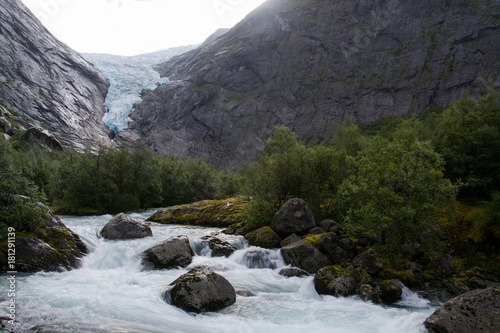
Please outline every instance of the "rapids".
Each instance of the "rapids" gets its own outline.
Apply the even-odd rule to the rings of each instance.
[[[277,273],[285,265],[279,251],[249,247],[242,237],[222,234],[218,228],[204,228],[184,226],[151,224],[153,237],[138,240],[120,241],[109,241],[99,237],[99,231],[111,219],[111,215],[86,217],[61,217],[64,223],[81,237],[91,251],[81,262],[81,267],[70,271],[26,275],[18,274],[16,290],[17,319],[16,332],[129,333],[145,332],[256,333],[326,332],[345,333],[364,332],[397,333],[426,332],[422,322],[437,309],[405,287],[403,300],[394,306],[383,306],[361,301],[357,297],[341,298],[318,295],[314,288],[313,277],[285,278]],[[163,296],[168,285],[191,267],[200,265],[209,266],[229,280],[236,289],[249,291],[254,295],[249,297],[238,296],[235,304],[219,312],[196,315],[190,314],[166,303]],[[141,272],[139,253],[169,237],[186,234],[196,254],[191,265],[186,269]],[[212,234],[234,245],[238,250],[228,258],[212,258],[208,250],[200,245],[200,238],[208,234]],[[8,301],[3,291],[0,297],[0,317],[6,317]],[[8,282],[5,275],[1,275],[0,290],[8,290]],[[149,211],[130,215],[143,220],[153,213]]]

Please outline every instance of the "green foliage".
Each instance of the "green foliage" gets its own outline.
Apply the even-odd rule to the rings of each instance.
[[[445,206],[453,203],[458,188],[443,176],[444,162],[428,142],[421,142],[410,135],[400,140],[392,140],[379,136],[372,138],[364,150],[360,151],[356,157],[349,159],[349,163],[355,170],[355,174],[344,181],[340,191],[343,213],[348,229],[357,232],[364,232],[374,235],[382,234],[389,248],[396,250],[402,245],[408,243],[419,243],[428,249],[432,244],[437,231],[437,226],[434,222],[434,216],[438,207]]]
[[[23,174],[18,155],[11,145],[8,141],[0,141],[0,232],[0,239],[5,238],[5,232],[7,227],[13,227],[18,231],[24,231],[31,232],[38,226],[44,223],[42,216],[46,209],[43,205],[38,203],[45,203],[45,196],[43,192]]]
[[[468,185],[462,189],[461,196],[468,198],[489,199],[492,193],[500,187],[500,93],[490,93],[477,101],[468,95],[465,95],[443,112],[436,126],[436,134],[434,139],[437,151],[441,154],[446,162],[446,168],[445,175],[453,181],[460,179]]]
[[[286,127],[276,126],[273,137],[266,141],[266,148],[258,157],[257,161],[247,168],[244,176],[246,194],[256,198],[254,202],[249,207],[252,211],[252,215],[257,215],[257,211],[262,210],[257,219],[258,224],[268,223],[276,211],[289,199],[293,197],[300,197],[307,201],[316,215],[321,217],[326,215],[334,209],[336,191],[342,180],[345,170],[341,167],[345,160],[346,153],[330,147],[322,146],[307,147],[303,144],[298,142],[293,132]]]

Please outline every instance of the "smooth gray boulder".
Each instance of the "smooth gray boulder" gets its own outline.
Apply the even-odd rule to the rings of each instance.
[[[101,234],[104,238],[112,240],[137,239],[152,236],[152,232],[151,228],[147,225],[123,213],[120,213],[114,217],[105,225],[101,231]]]
[[[195,268],[180,277],[170,284],[172,286],[165,292],[165,297],[167,302],[189,312],[201,313],[217,311],[235,303],[236,299],[236,292],[233,286],[222,276],[216,273],[203,269]]]
[[[496,333],[500,332],[500,286],[471,291],[452,299],[444,304],[429,317],[424,323],[425,326],[430,333],[472,333],[476,332],[489,333]]]
[[[163,269],[167,269],[181,267],[185,268],[191,263],[194,253],[190,246],[188,237],[184,235],[172,237],[157,245],[143,252],[142,262],[144,270]]]
[[[271,227],[280,237],[287,237],[292,234],[303,235],[307,234],[311,228],[316,227],[316,223],[313,215],[308,205],[303,199],[297,198],[292,198],[285,203],[274,216],[271,222]]]

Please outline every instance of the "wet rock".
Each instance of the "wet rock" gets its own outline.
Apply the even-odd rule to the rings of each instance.
[[[187,267],[192,261],[194,253],[190,246],[188,237],[184,235],[172,237],[157,245],[143,252],[142,262],[145,270],[160,269],[166,269],[180,267]]]
[[[277,235],[271,227],[266,226],[261,228],[260,228],[249,233],[245,235],[245,237],[251,245],[266,248],[280,248],[281,237]]]
[[[254,251],[249,251],[245,253],[243,258],[245,263],[248,268],[269,268],[273,269],[277,267],[276,263],[272,260],[270,256],[270,252],[266,250],[252,250]]]
[[[380,301],[379,292],[376,287],[373,286],[369,284],[362,284],[358,289],[357,293],[360,298],[365,301],[371,301],[375,303],[379,303]]]
[[[291,265],[302,269],[310,273],[315,273],[321,268],[325,266],[330,265],[330,260],[315,247],[301,240],[289,245],[285,247],[281,248],[281,253],[285,262],[286,263]]]
[[[143,223],[123,213],[120,213],[112,218],[103,228],[101,231],[101,235],[106,239],[115,240],[135,239],[142,238],[152,236],[152,231],[150,227]]]
[[[275,215],[272,220],[271,225],[272,229],[279,235],[282,237],[287,237],[292,234],[303,235],[307,234],[310,229],[316,227],[314,217],[306,202],[304,200],[297,198],[292,198],[285,203]]]
[[[307,276],[311,275],[307,272],[301,269],[291,267],[287,267],[280,270],[279,275],[281,275],[287,277],[297,277]]]
[[[385,303],[390,304],[400,300],[402,296],[402,290],[401,286],[396,283],[395,281],[391,280],[385,280],[380,283],[380,300]]]
[[[236,300],[236,292],[232,285],[222,276],[216,273],[201,269],[193,269],[183,275],[170,284],[172,286],[165,292],[165,297],[168,303],[176,306],[188,312],[203,313],[217,311],[234,304]]]
[[[500,287],[492,287],[485,289],[471,291],[450,300],[443,305],[428,318],[426,320],[424,324],[428,331],[432,333],[470,333],[474,332],[495,333],[500,332]]]
[[[236,289],[236,294],[243,297],[252,297],[256,296],[253,292],[246,290],[240,289]]]
[[[382,270],[383,266],[382,262],[377,252],[373,249],[369,249],[359,254],[359,255],[354,258],[353,263],[354,266],[364,268],[371,276],[376,275]]]
[[[338,297],[341,296],[346,297],[354,294],[357,289],[357,281],[352,271],[343,268],[339,266],[327,266],[317,271],[314,280],[314,284],[316,291],[320,294],[330,295]]]
[[[223,241],[216,237],[207,235],[209,236],[204,236],[202,239],[202,246],[208,246],[208,247],[211,251],[211,256],[214,257],[228,257],[233,253],[236,251],[236,247],[227,242]]]

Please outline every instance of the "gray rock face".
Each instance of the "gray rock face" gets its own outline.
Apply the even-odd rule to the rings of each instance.
[[[493,288],[471,291],[455,298],[447,302],[437,310],[423,323],[430,333],[470,333],[477,332],[492,333],[500,332],[500,288]]]
[[[315,273],[321,268],[325,266],[330,265],[330,260],[315,247],[304,242],[302,239],[287,246],[281,248],[281,253],[286,264],[290,264],[294,266],[302,269],[310,273]]]
[[[104,238],[112,240],[146,238],[144,237],[152,236],[152,231],[150,227],[139,221],[123,213],[120,213],[114,217],[105,225],[101,231],[101,234]]]
[[[82,151],[87,147],[98,149],[98,145],[111,145],[109,131],[102,121],[105,110],[104,102],[109,83],[97,70],[74,51],[51,35],[22,3],[20,0],[3,0],[0,9],[0,102],[19,115],[15,120],[27,127],[42,127],[48,129],[57,139]]]
[[[202,269],[193,269],[186,273],[170,284],[172,287],[165,294],[167,302],[189,312],[201,313],[217,311],[235,303],[236,299],[236,292],[232,285],[221,275]]]
[[[297,198],[292,198],[286,202],[274,216],[271,222],[271,227],[276,233],[282,237],[286,237],[292,234],[303,235],[307,234],[309,230],[316,226],[315,220],[313,215],[307,204],[304,200]]]
[[[145,251],[144,250],[142,261],[144,269],[148,270],[155,269],[166,269],[180,267],[186,267],[191,263],[194,253],[190,246],[188,237],[184,235],[172,237],[157,245]]]
[[[400,116],[424,112],[429,106],[444,108],[466,91],[475,96],[489,88],[500,89],[500,53],[498,9],[496,1],[407,1],[399,0],[325,1],[277,0],[266,2],[228,32],[200,48],[173,59],[157,67],[162,76],[168,77],[171,83],[143,93],[143,100],[131,116],[134,121],[129,132],[144,138],[158,152],[180,156],[205,157],[217,166],[242,166],[264,143],[277,124],[291,127],[300,139],[316,138],[322,141],[334,132],[336,124],[350,116],[357,123],[373,122],[389,115]]]

